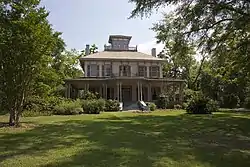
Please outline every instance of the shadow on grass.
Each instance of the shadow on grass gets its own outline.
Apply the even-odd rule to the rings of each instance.
[[[37,156],[41,156],[49,150],[59,150],[65,148],[76,148],[73,153],[67,152],[68,155],[47,164],[39,165],[44,167],[65,166],[108,166],[112,167],[123,166],[146,166],[171,166],[171,163],[175,163],[181,166],[192,166],[191,161],[196,161],[202,164],[210,164],[211,166],[230,167],[238,166],[245,167],[250,166],[250,133],[249,129],[250,125],[250,119],[242,117],[234,117],[229,114],[208,115],[204,116],[189,115],[183,114],[184,115],[171,116],[139,115],[135,117],[117,117],[103,118],[91,121],[89,120],[70,120],[53,124],[45,124],[23,133],[11,134],[7,133],[2,135],[0,139],[0,152],[3,152],[0,157],[0,162],[13,158],[18,155]],[[165,156],[169,160],[163,160]],[[185,163],[190,161],[191,164]]]

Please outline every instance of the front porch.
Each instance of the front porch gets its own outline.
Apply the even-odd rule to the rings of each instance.
[[[78,98],[81,90],[89,91],[94,93],[98,93],[102,98],[107,99],[117,100],[124,103],[128,102],[143,101],[150,102],[156,100],[161,93],[165,93],[170,94],[171,100],[182,103],[183,97],[183,80],[177,80],[155,79],[101,79],[93,78],[91,79],[77,79],[79,80],[74,79],[66,81],[66,91],[65,96],[68,98]]]

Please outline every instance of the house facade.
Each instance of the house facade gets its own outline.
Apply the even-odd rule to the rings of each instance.
[[[181,103],[183,99],[183,91],[184,81],[179,79],[165,78],[163,76],[162,69],[166,60],[157,57],[155,48],[152,49],[152,55],[148,55],[137,51],[137,47],[128,46],[132,37],[131,36],[115,35],[111,35],[108,41],[111,45],[104,45],[104,51],[92,54],[89,54],[89,45],[86,45],[86,51],[85,49],[86,56],[80,58],[80,62],[84,72],[84,76],[79,78],[65,80],[66,86],[66,91],[65,96],[68,98],[77,98],[79,95],[79,90],[87,90],[98,93],[105,99],[113,99],[124,103],[129,102],[143,101],[148,102],[155,100],[162,93],[169,93],[171,100],[177,103]]]

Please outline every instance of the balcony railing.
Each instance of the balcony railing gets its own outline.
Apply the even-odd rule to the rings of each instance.
[[[137,46],[133,47],[124,48],[120,47],[121,48],[117,47],[112,47],[112,45],[104,45],[104,51],[132,51],[136,52],[137,50]]]
[[[150,76],[148,77],[147,75],[141,76],[137,73],[126,73],[120,72],[122,73],[113,73],[109,76],[107,76],[105,77],[113,78],[128,77],[133,77],[148,78],[160,78],[160,74],[159,76]]]

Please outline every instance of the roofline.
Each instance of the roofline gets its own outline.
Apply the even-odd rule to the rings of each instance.
[[[112,58],[91,58],[83,57],[78,59],[81,61],[87,61],[85,60],[90,61],[95,61],[106,60],[110,60],[114,62],[117,61],[129,61],[127,60],[132,61],[147,61],[162,62],[167,62],[167,60],[165,59],[140,59],[126,58],[127,59],[123,58],[114,58],[116,59]]]

